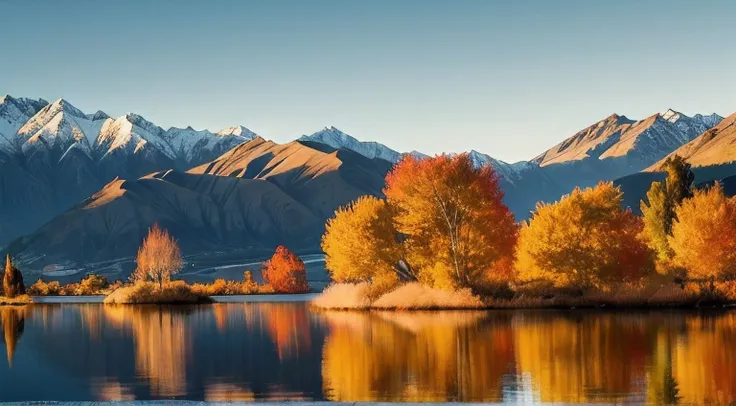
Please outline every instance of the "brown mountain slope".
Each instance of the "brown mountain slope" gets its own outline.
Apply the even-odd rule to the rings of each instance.
[[[677,148],[693,139],[719,122],[721,118],[715,114],[708,116],[697,115],[690,117],[672,110],[660,114],[656,114],[642,120],[636,121],[614,114],[599,122],[586,128],[540,155],[532,161],[542,166],[588,160],[602,160],[618,158],[627,158],[629,165],[647,164],[660,159]]]
[[[577,161],[600,155],[609,146],[615,143],[621,138],[621,134],[629,130],[636,122],[625,117],[614,114],[601,121],[582,130],[536,157],[532,160],[542,166],[572,161]]]
[[[6,250],[18,257],[26,269],[37,272],[48,264],[60,264],[68,268],[133,257],[150,226],[156,223],[167,229],[178,239],[185,254],[244,251],[250,256],[261,256],[281,244],[296,250],[317,252],[325,221],[337,208],[364,194],[379,194],[386,174],[392,164],[382,160],[369,159],[354,153],[298,142],[282,145],[257,139],[234,149],[211,163],[186,173],[174,171],[157,172],[132,181],[116,179],[89,198],[49,222],[32,234],[14,241]]]
[[[684,157],[694,167],[704,167],[708,166],[729,164],[736,161],[736,112],[722,120],[720,124],[713,128],[705,132],[698,137],[674,151],[671,155],[678,155]],[[664,160],[664,159],[646,169],[646,171],[658,171]]]
[[[380,159],[371,159],[350,150],[342,149],[337,150],[324,144],[302,141],[295,141],[282,145],[258,138],[233,149],[214,161],[187,171],[193,174],[206,174],[241,178],[266,180],[276,185],[286,193],[312,210],[318,217],[330,218],[337,207],[364,194],[381,195],[385,176],[392,166],[390,162]]]
[[[134,256],[150,225],[157,223],[168,229],[179,241],[185,253],[204,252],[211,250],[243,249],[266,250],[282,243],[298,249],[315,245],[323,223],[305,207],[268,182],[204,175],[192,175],[170,171],[152,175],[133,181],[115,180],[91,197],[62,215],[58,216],[31,235],[15,241],[8,249],[30,264],[69,263],[83,264]]]

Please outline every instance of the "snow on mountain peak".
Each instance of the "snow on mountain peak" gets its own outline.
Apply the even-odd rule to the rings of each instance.
[[[678,120],[683,116],[685,116],[683,114],[672,109],[668,109],[668,110],[660,115],[663,119],[671,123],[675,123]]]
[[[313,141],[328,145],[334,148],[344,148],[349,149],[369,158],[378,158],[394,162],[398,162],[402,154],[382,144],[375,142],[368,142],[360,141],[353,137],[341,131],[333,126],[331,126],[310,135],[304,135],[297,140],[302,141]]]
[[[48,105],[42,109],[52,114],[55,114],[59,112],[63,112],[71,115],[75,117],[83,118],[87,118],[87,115],[63,98],[60,98]]]
[[[232,136],[241,137],[249,140],[257,137],[257,134],[242,125],[237,126],[229,127],[220,131],[215,134],[221,136]]]

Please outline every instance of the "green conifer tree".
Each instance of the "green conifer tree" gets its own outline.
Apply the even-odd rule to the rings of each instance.
[[[685,199],[693,197],[694,175],[691,170],[691,165],[681,157],[676,155],[666,159],[661,168],[667,175],[664,182],[653,182],[647,194],[647,202],[641,200],[640,205],[644,220],[644,227],[643,234],[649,245],[657,253],[659,261],[669,261],[673,254],[668,242],[668,237],[672,235],[672,225],[676,218],[675,209]]]

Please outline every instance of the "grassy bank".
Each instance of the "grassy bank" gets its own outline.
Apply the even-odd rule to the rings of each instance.
[[[11,298],[0,296],[0,306],[20,306],[29,304],[33,303],[31,297],[27,295],[20,295],[15,297]]]
[[[211,303],[212,301],[208,296],[192,289],[192,286],[183,281],[166,282],[160,286],[156,283],[150,282],[139,282],[133,285],[120,287],[107,296],[104,301],[105,304],[186,304]]]
[[[736,306],[736,282],[725,282],[712,284],[690,283],[681,284],[671,283],[623,283],[605,290],[591,289],[580,291],[533,287],[518,287],[514,290],[510,290],[502,297],[473,294],[468,288],[456,291],[435,289],[415,282],[404,284],[386,293],[376,294],[368,282],[354,284],[345,283],[331,285],[310,304],[315,308],[337,310],[448,310],[574,308],[687,308]]]

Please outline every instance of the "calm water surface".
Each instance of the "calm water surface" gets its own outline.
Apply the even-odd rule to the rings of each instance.
[[[241,400],[333,400],[534,402],[593,403],[727,403],[736,400],[736,312],[617,312],[557,311],[396,313],[311,312],[306,303],[236,303],[193,307],[114,307],[99,305],[38,305],[26,308],[0,308],[6,358],[0,361],[0,401],[39,400],[122,400],[145,399]]]

